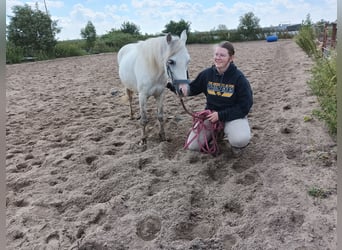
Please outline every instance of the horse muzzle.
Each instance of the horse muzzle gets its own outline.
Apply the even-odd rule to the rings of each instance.
[[[183,94],[180,89],[179,86],[181,84],[190,84],[190,80],[188,79],[183,79],[185,80],[179,79],[177,80],[173,80],[172,82],[168,81],[166,87],[176,94],[182,96]]]

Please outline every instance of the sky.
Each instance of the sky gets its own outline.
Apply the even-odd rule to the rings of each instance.
[[[183,19],[185,21],[190,23],[190,31],[209,31],[219,27],[219,25],[224,25],[229,29],[234,29],[238,27],[241,17],[249,12],[253,12],[256,17],[260,19],[259,23],[261,27],[277,26],[283,24],[297,24],[305,20],[308,14],[313,22],[322,20],[333,22],[337,20],[337,0],[248,0],[244,1],[240,0],[214,1],[202,0],[204,1],[184,0],[130,0],[126,1],[116,0],[45,0],[47,9],[50,15],[52,20],[56,20],[58,25],[61,29],[60,33],[55,36],[59,40],[81,39],[80,30],[85,27],[90,20],[95,27],[97,35],[102,35],[107,33],[113,29],[120,29],[122,24],[125,22],[133,23],[138,26],[142,34],[159,34],[165,29],[165,25],[171,21],[178,22]],[[6,0],[6,16],[11,16],[13,6],[28,4],[34,8],[37,3],[39,9],[45,12],[44,0],[31,1],[11,0]],[[6,22],[8,25],[10,19],[7,17]]]

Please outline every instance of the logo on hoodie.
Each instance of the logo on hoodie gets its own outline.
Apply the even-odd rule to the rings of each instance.
[[[234,86],[233,84],[229,84],[213,82],[209,81],[207,86],[208,94],[213,95],[225,97],[230,97],[233,95],[234,91]]]

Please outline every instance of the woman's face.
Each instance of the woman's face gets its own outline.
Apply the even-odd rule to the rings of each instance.
[[[217,69],[222,73],[228,68],[229,64],[232,60],[232,58],[229,54],[227,49],[220,47],[216,47],[214,53],[214,63]]]

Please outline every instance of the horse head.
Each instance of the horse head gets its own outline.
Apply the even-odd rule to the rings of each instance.
[[[183,30],[180,37],[172,37],[170,33],[166,36],[166,40],[168,45],[168,55],[166,59],[166,70],[169,79],[167,87],[171,89],[171,91],[173,86],[177,90],[177,86],[181,83],[189,83],[188,70],[188,65],[190,61],[190,56],[188,52],[186,47],[186,43],[187,37],[186,30]],[[170,82],[172,85],[171,87]]]

